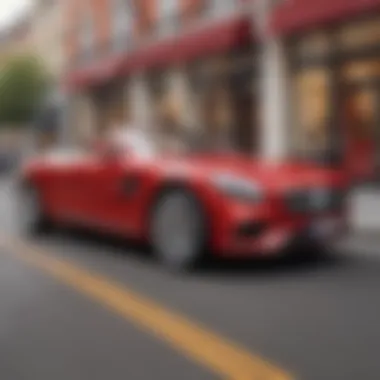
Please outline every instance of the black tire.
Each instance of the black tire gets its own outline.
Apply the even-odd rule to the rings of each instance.
[[[150,217],[150,242],[155,254],[164,265],[170,269],[176,271],[187,271],[195,269],[205,258],[208,239],[207,224],[204,210],[201,203],[192,192],[184,188],[174,188],[163,191],[154,203]],[[169,214],[171,207],[179,213],[179,205],[183,206],[182,212],[186,211],[186,215],[182,215],[182,226],[180,226],[181,222],[175,223],[175,227],[169,225],[173,222],[173,215]],[[180,232],[180,236],[174,236]]]
[[[302,261],[313,261],[311,262],[327,259],[331,252],[328,248],[326,244],[321,241],[315,239],[306,239],[299,244],[295,245],[288,253],[287,258],[291,260]]]
[[[332,247],[327,244],[326,242],[320,241],[315,241],[313,245],[310,247],[310,251],[309,255],[310,259],[314,260],[315,261],[323,261],[328,260],[332,257],[334,252],[333,251]]]
[[[35,187],[28,185],[29,186],[24,186],[20,189],[18,203],[18,220],[21,227],[21,232],[26,235],[36,235],[50,232],[52,228],[52,224],[48,217],[46,216],[40,194]]]

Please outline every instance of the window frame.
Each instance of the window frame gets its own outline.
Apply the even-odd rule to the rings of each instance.
[[[111,0],[112,16],[112,50],[116,52],[127,50],[131,47],[133,40],[134,20],[135,20],[134,14],[136,14],[133,4],[133,1],[129,0]],[[127,22],[123,22],[124,19]]]
[[[295,76],[302,70],[321,68],[326,68],[330,74],[329,85],[330,89],[328,94],[330,107],[329,108],[329,113],[326,118],[326,125],[329,143],[327,158],[327,164],[341,164],[344,160],[344,137],[339,126],[341,118],[341,106],[343,98],[342,95],[347,87],[351,83],[345,83],[342,77],[341,72],[343,65],[351,61],[371,58],[380,60],[380,43],[355,46],[351,48],[343,47],[339,42],[339,34],[344,28],[367,20],[370,22],[379,16],[366,15],[355,20],[342,22],[334,25],[325,25],[323,29],[314,29],[309,31],[310,34],[319,30],[321,30],[328,34],[331,42],[331,53],[323,55],[314,54],[307,57],[300,57],[295,54],[295,45],[300,39],[304,38],[301,33],[287,39],[287,48],[289,55],[291,86],[293,88]],[[293,145],[288,149],[292,156],[298,158]],[[380,185],[380,176],[376,174],[376,178],[371,184]],[[380,135],[376,150],[380,156]],[[296,106],[292,97],[292,112]],[[288,131],[293,137],[294,129]],[[380,82],[377,87],[380,95]],[[380,157],[378,167],[380,168]],[[380,111],[378,117],[380,121]],[[294,122],[294,113],[292,116]]]
[[[157,2],[157,27],[158,33],[160,37],[172,36],[180,29],[181,23],[181,0],[161,0]],[[166,6],[170,3],[170,7]]]
[[[234,14],[241,4],[241,0],[207,0],[206,2],[205,0],[204,10],[204,14],[209,17],[214,18],[219,18]],[[227,8],[226,4],[230,4]]]
[[[83,9],[84,16],[81,21],[79,31],[79,44],[80,50],[79,57],[80,64],[86,63],[94,57],[95,49],[95,43],[96,39],[95,34],[95,21],[94,16],[90,7],[87,7]]]

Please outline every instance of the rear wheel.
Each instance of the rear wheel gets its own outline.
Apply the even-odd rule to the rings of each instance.
[[[196,197],[190,192],[184,189],[171,189],[163,193],[154,205],[151,217],[150,230],[150,236],[153,249],[161,261],[168,267],[175,270],[188,270],[194,268],[200,261],[204,257],[207,239],[206,224],[202,206]]]
[[[18,218],[19,224],[23,233],[28,234],[36,234],[46,232],[51,229],[51,223],[45,214],[43,207],[41,198],[39,193],[33,186],[27,186],[21,189],[20,194],[18,205]]]

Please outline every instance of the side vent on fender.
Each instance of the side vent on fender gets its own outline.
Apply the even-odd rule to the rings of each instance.
[[[130,197],[136,194],[140,188],[141,180],[138,176],[131,176],[124,178],[122,181],[122,190],[123,194],[129,197]]]

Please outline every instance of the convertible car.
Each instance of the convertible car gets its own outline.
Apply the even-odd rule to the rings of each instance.
[[[151,141],[141,136],[127,133],[102,142],[86,152],[58,152],[46,153],[26,163],[22,169],[19,189],[22,227],[30,231],[39,231],[57,224],[70,224],[141,240],[150,244],[157,255],[166,265],[176,269],[188,269],[207,255],[212,255],[237,258],[281,256],[302,244],[304,255],[318,248],[323,248],[346,232],[346,205],[347,183],[343,171],[299,163],[269,163],[256,160],[251,157],[234,154],[161,154]]]

